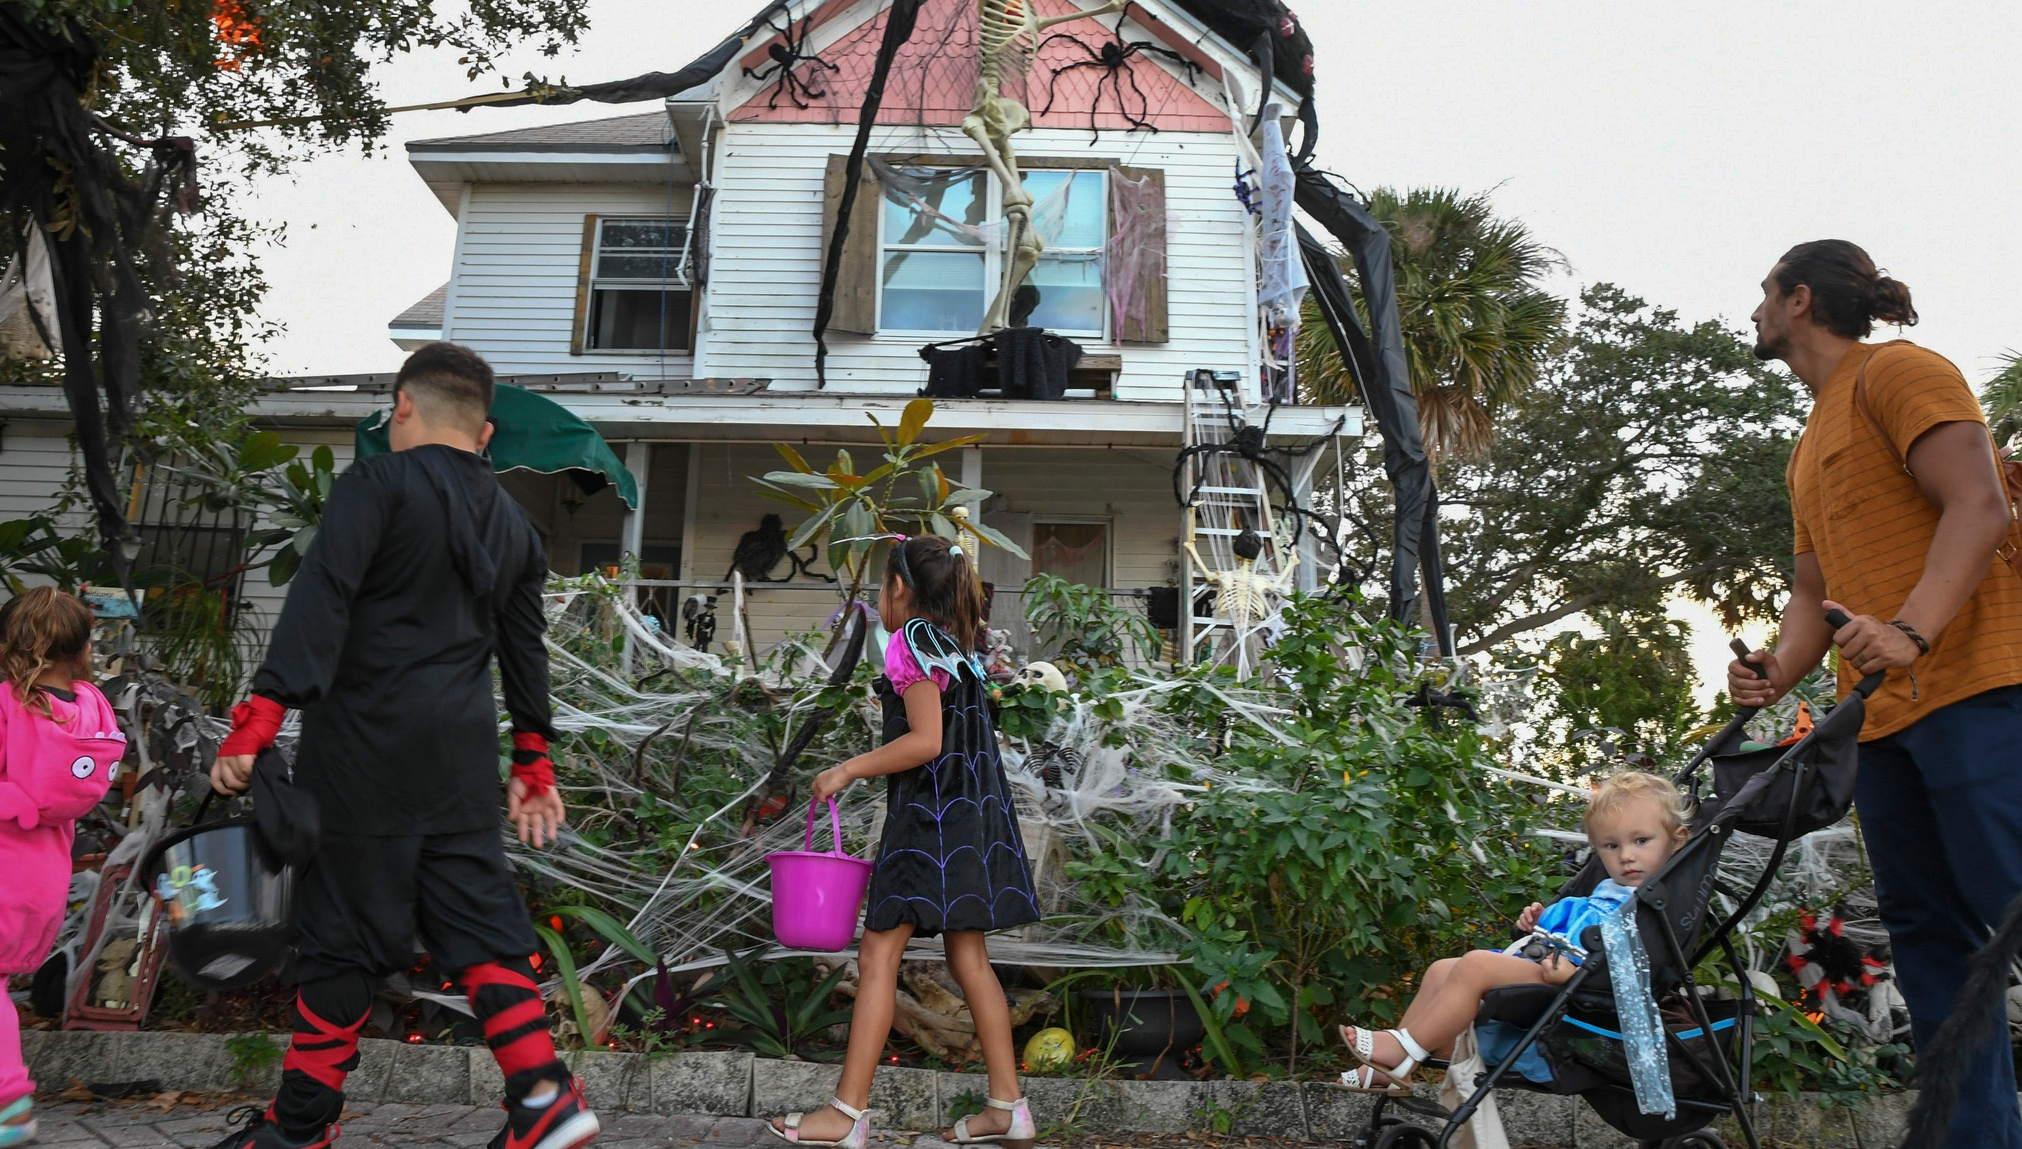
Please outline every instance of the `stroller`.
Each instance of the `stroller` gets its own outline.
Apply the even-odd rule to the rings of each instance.
[[[1659,872],[1637,887],[1630,901],[1648,957],[1652,992],[1660,1008],[1676,1106],[1674,1118],[1639,1112],[1598,926],[1588,928],[1580,939],[1589,957],[1565,985],[1521,984],[1489,990],[1476,1015],[1477,1028],[1493,1022],[1522,1035],[1510,1049],[1483,1050],[1490,1069],[1478,1079],[1476,1093],[1450,1115],[1415,1099],[1382,1097],[1355,1143],[1364,1149],[1444,1149],[1495,1088],[1580,1096],[1607,1123],[1651,1149],[1724,1149],[1719,1136],[1705,1126],[1730,1112],[1750,1149],[1761,1149],[1749,1116],[1752,1027],[1759,1010],[1749,978],[1734,945],[1733,928],[1759,903],[1792,841],[1837,822],[1851,806],[1864,702],[1885,678],[1870,674],[1802,739],[1788,746],[1743,752],[1743,727],[1757,712],[1745,709],[1712,738],[1673,779],[1698,801],[1688,840]],[[1728,890],[1715,875],[1725,842],[1737,831],[1768,838],[1774,843],[1768,863],[1750,891]],[[1699,994],[1691,971],[1717,949],[1739,984],[1739,1000],[1714,1000]],[[1563,888],[1560,897],[1589,894],[1607,874],[1596,856]],[[1438,1134],[1385,1112],[1391,1105],[1447,1121]],[[1725,920],[1711,921],[1711,895],[1717,888],[1738,901]],[[1712,764],[1714,795],[1701,797],[1701,767]],[[1827,617],[1837,630],[1850,620],[1835,611]]]

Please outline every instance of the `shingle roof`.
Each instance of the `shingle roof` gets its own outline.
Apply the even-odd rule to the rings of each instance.
[[[642,114],[473,135],[410,141],[406,146],[409,151],[597,151],[624,150],[658,151],[667,148],[674,136],[665,111],[656,111]]]
[[[439,329],[443,323],[446,305],[446,297],[449,284],[446,282],[396,316],[389,324],[389,328],[418,329]]]

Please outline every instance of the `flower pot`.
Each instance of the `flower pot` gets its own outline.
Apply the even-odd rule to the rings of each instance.
[[[1180,1064],[1186,1054],[1201,1044],[1206,1029],[1192,1002],[1183,990],[1117,988],[1113,989],[1083,989],[1079,995],[1095,1012],[1095,1048],[1111,1050],[1125,1076],[1147,1079],[1175,1080],[1187,1078]]]

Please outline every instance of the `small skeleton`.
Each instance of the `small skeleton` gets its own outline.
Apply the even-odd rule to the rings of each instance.
[[[1216,592],[1213,606],[1214,616],[1229,625],[1238,674],[1247,674],[1250,668],[1249,643],[1274,608],[1273,603],[1288,596],[1298,561],[1296,553],[1289,555],[1284,569],[1274,578],[1258,572],[1256,566],[1263,549],[1263,539],[1247,526],[1232,544],[1237,562],[1233,570],[1219,571],[1211,569],[1198,552],[1191,526],[1185,548],[1206,585]]]
[[[1032,228],[1031,211],[1035,201],[1024,187],[1010,137],[1030,124],[1030,113],[1025,106],[1002,92],[1004,82],[1027,73],[1033,63],[1044,30],[1079,19],[1123,12],[1130,0],[1112,0],[1096,8],[1058,17],[1039,18],[1034,10],[1035,0],[978,0],[980,67],[975,104],[962,123],[962,131],[976,141],[1001,186],[1007,232],[1003,282],[979,329],[985,335],[1007,326],[1013,294],[1037,264],[1044,245]]]

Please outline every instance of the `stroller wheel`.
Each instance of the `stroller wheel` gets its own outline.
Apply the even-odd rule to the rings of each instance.
[[[1398,1123],[1383,1131],[1373,1143],[1372,1149],[1437,1149],[1438,1135],[1432,1131],[1419,1126]]]
[[[1728,1149],[1723,1141],[1713,1130],[1700,1130],[1674,1138],[1644,1143],[1656,1149]]]

